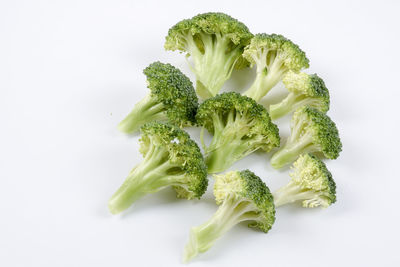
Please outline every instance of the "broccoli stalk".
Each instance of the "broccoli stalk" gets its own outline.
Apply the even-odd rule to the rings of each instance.
[[[165,112],[167,110],[164,104],[159,102],[157,98],[151,96],[151,94],[148,94],[141,100],[137,103],[132,111],[119,123],[118,128],[121,132],[130,133],[136,132],[143,125],[147,122],[154,121],[167,122],[168,118]]]
[[[233,227],[241,222],[246,221],[250,222],[249,227],[257,228],[266,233],[270,230],[275,220],[275,209],[272,195],[267,187],[258,176],[248,170],[242,171],[234,171],[221,175],[215,175],[214,194],[219,207],[215,214],[208,221],[201,225],[191,229],[189,241],[185,247],[184,256],[184,262],[187,262],[197,255],[206,251],[211,248],[217,239],[227,232]]]
[[[207,186],[207,176],[205,163],[198,147],[196,143],[190,139],[189,135],[182,130],[174,126],[155,122],[146,124],[141,128],[142,134],[140,149],[144,156],[144,160],[132,170],[122,185],[114,194],[109,201],[109,210],[114,214],[120,213],[126,209],[134,202],[141,197],[147,194],[156,192],[170,186],[174,187],[178,197],[190,199],[195,198],[200,198],[205,191]]]
[[[309,62],[304,53],[299,47],[288,39],[281,35],[273,34],[256,34],[251,40],[250,44],[245,49],[243,53],[243,57],[250,62],[252,66],[255,65],[257,70],[255,79],[252,85],[244,94],[245,95],[252,98],[257,101],[264,97],[278,82],[282,80],[285,75],[289,70],[298,71],[309,66]]]
[[[336,202],[336,185],[331,174],[324,163],[319,159],[313,155],[309,154],[303,154],[294,162],[292,172],[289,174],[292,178],[290,182],[274,193],[274,202],[277,207],[290,203],[297,202],[302,202],[303,207],[312,208],[320,206],[325,208]]]
[[[261,216],[256,212],[253,211],[257,208],[249,201],[238,198],[233,194],[229,194],[209,221],[201,225],[191,229],[189,243],[186,247],[185,251],[184,260],[186,262],[195,257],[199,253],[203,253],[213,246],[216,240],[236,225],[244,221],[256,221]]]
[[[292,129],[292,134],[287,141],[284,147],[279,150],[275,153],[271,159],[271,164],[274,168],[278,169],[286,165],[291,163],[296,160],[299,155],[303,153],[316,152],[320,149],[313,145],[313,133],[305,133],[301,136],[300,134],[302,130],[305,126],[303,127],[296,127],[293,131]]]
[[[330,98],[328,89],[327,89],[323,80],[315,74],[309,75],[305,73],[295,73],[291,71],[282,79],[284,84],[289,91],[289,93],[285,99],[278,103],[270,106],[269,111],[272,119],[276,119],[294,111],[299,108],[306,105],[313,107],[325,113],[329,110]]]
[[[212,118],[214,125],[214,133],[212,141],[206,150],[207,155],[206,162],[210,173],[220,172],[227,169],[235,162],[253,152],[259,148],[265,140],[262,140],[258,135],[248,135],[249,131],[258,121],[250,117],[247,113],[241,114],[238,112],[231,110],[227,116],[227,119],[225,125],[223,122],[225,118],[222,115],[212,114]]]
[[[338,131],[334,122],[324,113],[314,108],[306,106],[303,106],[294,113],[291,124],[291,134],[283,147],[274,154],[271,159],[271,164],[274,168],[278,169],[293,162],[301,153],[322,152],[328,159],[335,159],[338,157],[342,147]]]
[[[206,160],[209,173],[213,173],[220,172],[226,169],[238,160],[259,149],[266,151],[270,151],[273,147],[279,146],[280,139],[278,129],[271,121],[265,108],[258,104],[252,99],[233,92],[218,95],[203,102],[200,106],[196,117],[198,124],[206,129],[213,134],[213,138],[209,146],[205,148]]]
[[[187,49],[191,55],[194,63],[193,65],[189,64],[192,72],[196,74],[196,90],[200,97],[207,98],[211,97],[217,94],[225,82],[230,77],[237,60],[238,60],[242,53],[243,48],[242,46],[238,46],[226,53],[231,43],[231,39],[219,33],[214,35],[215,37],[205,33],[199,34],[199,38],[203,41],[204,50],[203,54],[194,43],[195,47],[188,45]]]
[[[165,64],[158,62],[154,62],[147,67],[143,72],[147,77],[148,86],[150,93],[134,106],[134,108],[118,126],[119,130],[126,133],[133,133],[139,130],[141,126],[148,122],[154,121],[167,122],[174,124],[180,127],[194,124],[195,119],[195,115],[198,105],[198,100],[191,81],[178,69],[169,64]]]
[[[278,207],[287,204],[299,201],[301,202],[306,200],[316,198],[314,197],[319,197],[319,193],[316,193],[312,191],[304,191],[304,189],[299,185],[295,183],[291,182],[288,183],[288,184],[281,188],[276,192],[274,194],[274,199],[276,199],[274,202],[277,208]]]
[[[143,161],[134,168],[119,189],[114,193],[109,202],[109,206],[110,210],[114,215],[126,209],[135,201],[146,194],[156,192],[168,186],[179,186],[186,187],[186,182],[184,178],[184,173],[171,174],[171,170],[175,168],[181,168],[180,164],[172,164],[165,156],[167,148],[151,146]]]
[[[286,186],[280,189],[276,192],[274,194],[275,202],[274,202],[277,208],[278,207],[287,204],[299,201],[306,201],[306,200],[320,197],[323,195],[320,193],[316,193],[312,191],[304,191],[304,189],[300,186],[292,182],[289,182]],[[314,200],[310,203],[313,208],[318,201]],[[315,202],[314,204],[312,203]]]
[[[205,13],[179,22],[169,30],[164,49],[173,51],[178,50],[186,53],[187,57],[192,57],[193,65],[189,64],[192,71],[196,76],[196,90],[199,96],[203,98],[208,98],[214,96],[218,93],[225,81],[229,79],[233,68],[247,66],[247,64],[240,64],[241,57],[244,48],[249,42],[252,35],[244,24],[225,14],[221,13]]]
[[[287,97],[280,102],[276,104],[270,106],[269,111],[272,119],[274,120],[282,117],[286,115],[291,112],[295,111],[298,108],[306,105],[315,107],[316,106],[320,105],[320,101],[318,99],[312,98],[307,98],[302,95],[300,95],[293,93],[289,93]]]
[[[287,69],[281,60],[277,59],[276,58],[270,66],[266,62],[267,54],[264,50],[261,55],[261,58],[258,58],[254,55],[252,55],[252,59],[253,59],[256,65],[256,77],[251,87],[243,94],[245,95],[254,99],[254,100],[258,101],[266,95],[283,77],[286,73]]]

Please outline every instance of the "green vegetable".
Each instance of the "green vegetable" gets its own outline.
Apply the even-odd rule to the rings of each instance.
[[[302,72],[297,73],[289,71],[283,79],[283,83],[290,92],[285,99],[284,99],[279,103],[271,105],[269,110],[272,119],[276,119],[294,111],[298,108],[307,105],[315,108],[325,113],[329,110],[330,99],[328,90],[326,87],[324,82],[318,75],[314,74],[310,75]]]
[[[285,75],[290,70],[296,72],[309,67],[309,60],[307,59],[305,54],[298,46],[288,39],[281,35],[275,34],[263,34],[257,34],[252,38],[250,44],[244,49],[243,57],[250,62],[252,66],[256,65],[257,72],[255,80],[251,86],[244,94],[258,101],[268,93]]]
[[[165,49],[174,51],[177,50],[186,53],[187,57],[191,57],[193,64],[191,68],[196,77],[197,82],[196,89],[198,94],[203,98],[208,98],[216,95],[219,91],[226,80],[228,80],[234,67],[240,68],[247,65],[241,57],[244,48],[249,42],[252,36],[248,29],[244,24],[233,18],[223,13],[213,13],[212,12],[198,15],[190,19],[186,19],[179,22],[169,30],[165,44]]]
[[[213,134],[213,138],[209,146],[205,148],[206,160],[209,174],[224,171],[236,161],[259,149],[269,152],[272,148],[280,146],[280,139],[278,129],[276,125],[272,123],[268,113],[262,105],[256,103],[253,99],[234,92],[220,94],[203,102],[199,107],[196,117],[198,124]]]
[[[194,124],[195,116],[198,106],[198,100],[191,81],[178,69],[171,65],[158,62],[154,62],[144,69],[144,73],[147,77],[148,86],[150,93],[134,106],[133,110],[129,114],[119,125],[119,129],[123,132],[128,133],[133,133],[139,130],[141,126],[148,122],[154,121],[167,122],[174,124],[180,127]]]
[[[281,188],[273,194],[276,207],[289,203],[298,202],[302,202],[303,207],[312,208],[320,206],[325,208],[336,202],[336,186],[331,174],[324,163],[314,155],[308,154],[303,154],[294,162],[293,167],[294,165],[293,171],[289,174],[292,179],[289,183]]]
[[[141,197],[149,193],[153,193],[165,188],[171,186],[175,189],[178,197],[187,199],[200,198],[204,193],[208,184],[206,166],[199,148],[186,132],[175,126],[156,122],[152,122],[144,125],[141,129],[140,150],[144,158],[130,173],[122,185],[109,200],[109,210],[114,214],[120,213],[129,207],[135,201]]]
[[[285,145],[271,157],[271,164],[274,168],[278,169],[293,162],[301,153],[322,152],[326,158],[333,159],[337,158],[342,149],[342,144],[335,123],[324,113],[314,108],[306,106],[304,106],[295,111],[292,118],[291,127],[291,133]]]
[[[248,227],[257,228],[266,233],[270,230],[275,220],[275,208],[272,195],[267,187],[261,179],[249,170],[242,171],[233,171],[220,175],[215,175],[214,194],[219,208],[210,220],[199,226],[191,228],[190,239],[185,248],[184,255],[184,261],[186,262],[192,259],[199,253],[203,253],[213,246],[216,240],[237,224],[245,221],[249,221]]]

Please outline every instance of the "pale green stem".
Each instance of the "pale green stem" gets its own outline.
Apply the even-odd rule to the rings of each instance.
[[[116,214],[121,212],[131,206],[131,204],[141,197],[149,193],[157,191],[163,188],[158,180],[166,179],[166,172],[171,166],[171,165],[166,157],[166,152],[164,148],[152,146],[147,153],[143,161],[139,164],[131,171],[126,179],[119,189],[116,191],[110,199],[108,206],[111,213]]]
[[[291,182],[290,182],[285,186],[284,186],[274,193],[273,192],[275,206],[278,207],[283,205],[300,201],[308,200],[313,198],[316,196],[316,192],[315,192],[308,190],[303,191],[303,189],[299,186]]]
[[[257,65],[257,72],[255,80],[251,86],[244,94],[244,95],[252,98],[258,102],[262,98],[281,80],[286,72],[286,68],[283,67],[283,62],[277,58],[273,62],[271,66],[260,67]],[[265,61],[261,61],[257,64],[262,64]]]
[[[270,105],[269,112],[270,115],[272,120],[274,120],[284,116],[289,113],[293,110],[293,105],[296,101],[296,99],[298,95],[293,93],[289,93],[287,97],[280,102],[276,104],[272,105]]]
[[[258,216],[253,205],[249,202],[238,198],[232,194],[227,196],[227,197],[219,207],[215,214],[211,218],[209,221],[199,226],[191,228],[189,241],[185,247],[183,261],[187,262],[193,258],[199,253],[203,253],[213,246],[216,240],[237,224],[243,221],[252,220],[256,220]]]
[[[231,42],[229,38],[224,37],[219,34],[215,34],[213,39],[212,35],[206,34],[200,34],[200,37],[204,45],[204,54],[197,57],[193,57],[194,61],[194,71],[196,75],[197,82],[196,89],[199,96],[205,99],[216,95],[219,91],[225,82],[230,76],[236,62],[240,55],[240,47],[236,47],[227,54],[226,52],[229,44]]]
[[[292,142],[288,141],[285,146],[276,152],[272,157],[270,161],[272,167],[276,169],[280,169],[286,165],[290,164],[296,160],[300,154],[305,153],[312,152],[314,151],[314,147],[312,143],[312,137],[309,135],[304,135],[296,142]]]
[[[121,131],[128,134],[136,132],[143,125],[148,122],[153,121],[163,121],[167,120],[167,115],[163,112],[165,111],[165,107],[162,103],[158,103],[155,98],[154,98],[149,94],[135,105],[132,111],[119,123],[118,128]]]

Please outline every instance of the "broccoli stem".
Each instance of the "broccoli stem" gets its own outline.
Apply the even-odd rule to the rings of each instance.
[[[310,191],[311,190],[306,191],[299,186],[294,183],[290,182],[288,184],[284,186],[274,193],[273,192],[275,206],[277,207],[294,202],[307,200],[315,198],[316,194],[316,192]]]
[[[143,161],[134,168],[121,186],[112,196],[109,201],[108,206],[111,213],[116,214],[121,212],[130,207],[132,203],[146,194],[158,191],[170,185],[179,185],[179,181],[180,175],[171,175],[167,172],[177,166],[173,166],[166,158],[166,152],[164,148],[152,146]]]
[[[266,94],[271,90],[274,85],[275,85],[273,81],[273,77],[266,75],[262,73],[258,73],[255,80],[251,86],[244,94],[244,95],[249,97],[257,101],[257,102]]]
[[[272,167],[276,169],[282,168],[282,167],[295,161],[300,154],[304,153],[313,152],[314,148],[312,144],[312,136],[307,134],[303,136],[298,140],[293,142],[289,139],[283,148],[277,151],[272,157],[270,161]],[[297,134],[293,130],[292,136]]]
[[[273,119],[274,120],[284,116],[289,113],[294,111],[299,108],[306,105],[314,107],[318,109],[322,108],[321,107],[321,103],[318,99],[310,97],[305,96],[305,95],[293,93],[291,92],[286,98],[279,103],[274,105],[271,105],[269,111],[272,120]]]
[[[296,101],[297,97],[297,94],[291,93],[289,93],[287,97],[280,102],[276,104],[270,106],[269,110],[269,114],[270,114],[272,120],[274,120],[284,116],[285,115],[289,113],[293,110],[293,106]]]
[[[242,141],[242,138],[247,132],[252,123],[241,119],[241,116],[233,111],[231,111],[226,119],[226,124],[223,123],[224,119],[212,114],[214,123],[214,135],[211,143],[205,151],[207,155],[206,162],[209,173],[214,173],[221,172],[227,169],[235,162],[253,152],[251,142],[254,141],[250,138]]]
[[[249,151],[248,147],[244,141],[237,140],[231,139],[233,140],[225,140],[216,147],[215,148],[211,147],[208,148],[206,162],[208,169],[208,173],[215,173],[224,171],[228,168],[235,162],[252,152],[253,151]]]
[[[138,131],[141,126],[147,122],[152,121],[166,121],[167,117],[165,113],[165,106],[157,101],[158,100],[149,94],[146,96],[134,106],[133,110],[119,123],[118,128],[121,131],[129,134]]]
[[[214,244],[217,239],[237,224],[243,221],[250,220],[255,220],[258,218],[258,214],[254,212],[254,206],[248,201],[235,197],[234,194],[229,194],[219,207],[215,214],[208,221],[201,225],[191,229],[189,241],[185,247],[183,261],[188,262],[197,255],[206,251]]]
[[[271,64],[267,65],[263,65],[259,66],[259,64],[267,64],[263,61],[257,64],[257,72],[255,80],[251,86],[244,94],[245,95],[252,98],[258,102],[262,98],[282,79],[287,70],[284,67],[282,61],[276,58]]]
[[[196,90],[199,96],[205,99],[216,95],[219,91],[226,80],[228,80],[235,64],[240,55],[240,50],[238,46],[226,53],[231,42],[229,38],[224,37],[220,34],[208,35],[210,34],[199,34],[204,49],[203,53],[199,53],[199,50],[192,37],[189,40],[188,47],[194,62],[192,69],[196,76]]]

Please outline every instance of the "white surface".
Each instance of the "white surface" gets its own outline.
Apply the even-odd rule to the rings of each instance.
[[[278,209],[276,223],[267,236],[240,225],[218,241],[212,249],[195,260],[191,266],[400,266],[399,245],[399,177],[398,173],[399,129],[399,54],[400,40],[398,27],[400,4],[395,1],[333,1],[236,1],[143,1],[2,1],[0,7],[0,266],[179,266],[183,248],[187,240],[190,227],[206,221],[216,209],[210,188],[203,201],[176,200],[172,191],[168,190],[145,197],[122,216],[111,216],[106,209],[107,200],[122,182],[133,165],[142,159],[138,151],[137,136],[130,138],[118,132],[115,126],[147,91],[142,69],[155,60],[173,63],[192,77],[181,54],[163,51],[163,41],[169,27],[180,20],[204,11],[223,11],[241,20],[254,32],[281,33],[299,44],[311,61],[310,73],[316,72],[324,78],[331,92],[331,109],[328,114],[335,120],[340,131],[344,149],[339,160],[326,162],[337,183],[337,203],[326,210],[306,210],[293,205]],[[287,171],[276,172],[268,164],[268,155],[257,153],[237,163],[232,169],[249,168],[263,178],[273,191],[288,181]],[[247,86],[237,79],[228,83],[227,87]],[[282,134],[287,135],[288,123],[281,119]],[[198,138],[198,131],[191,129],[192,136]]]

